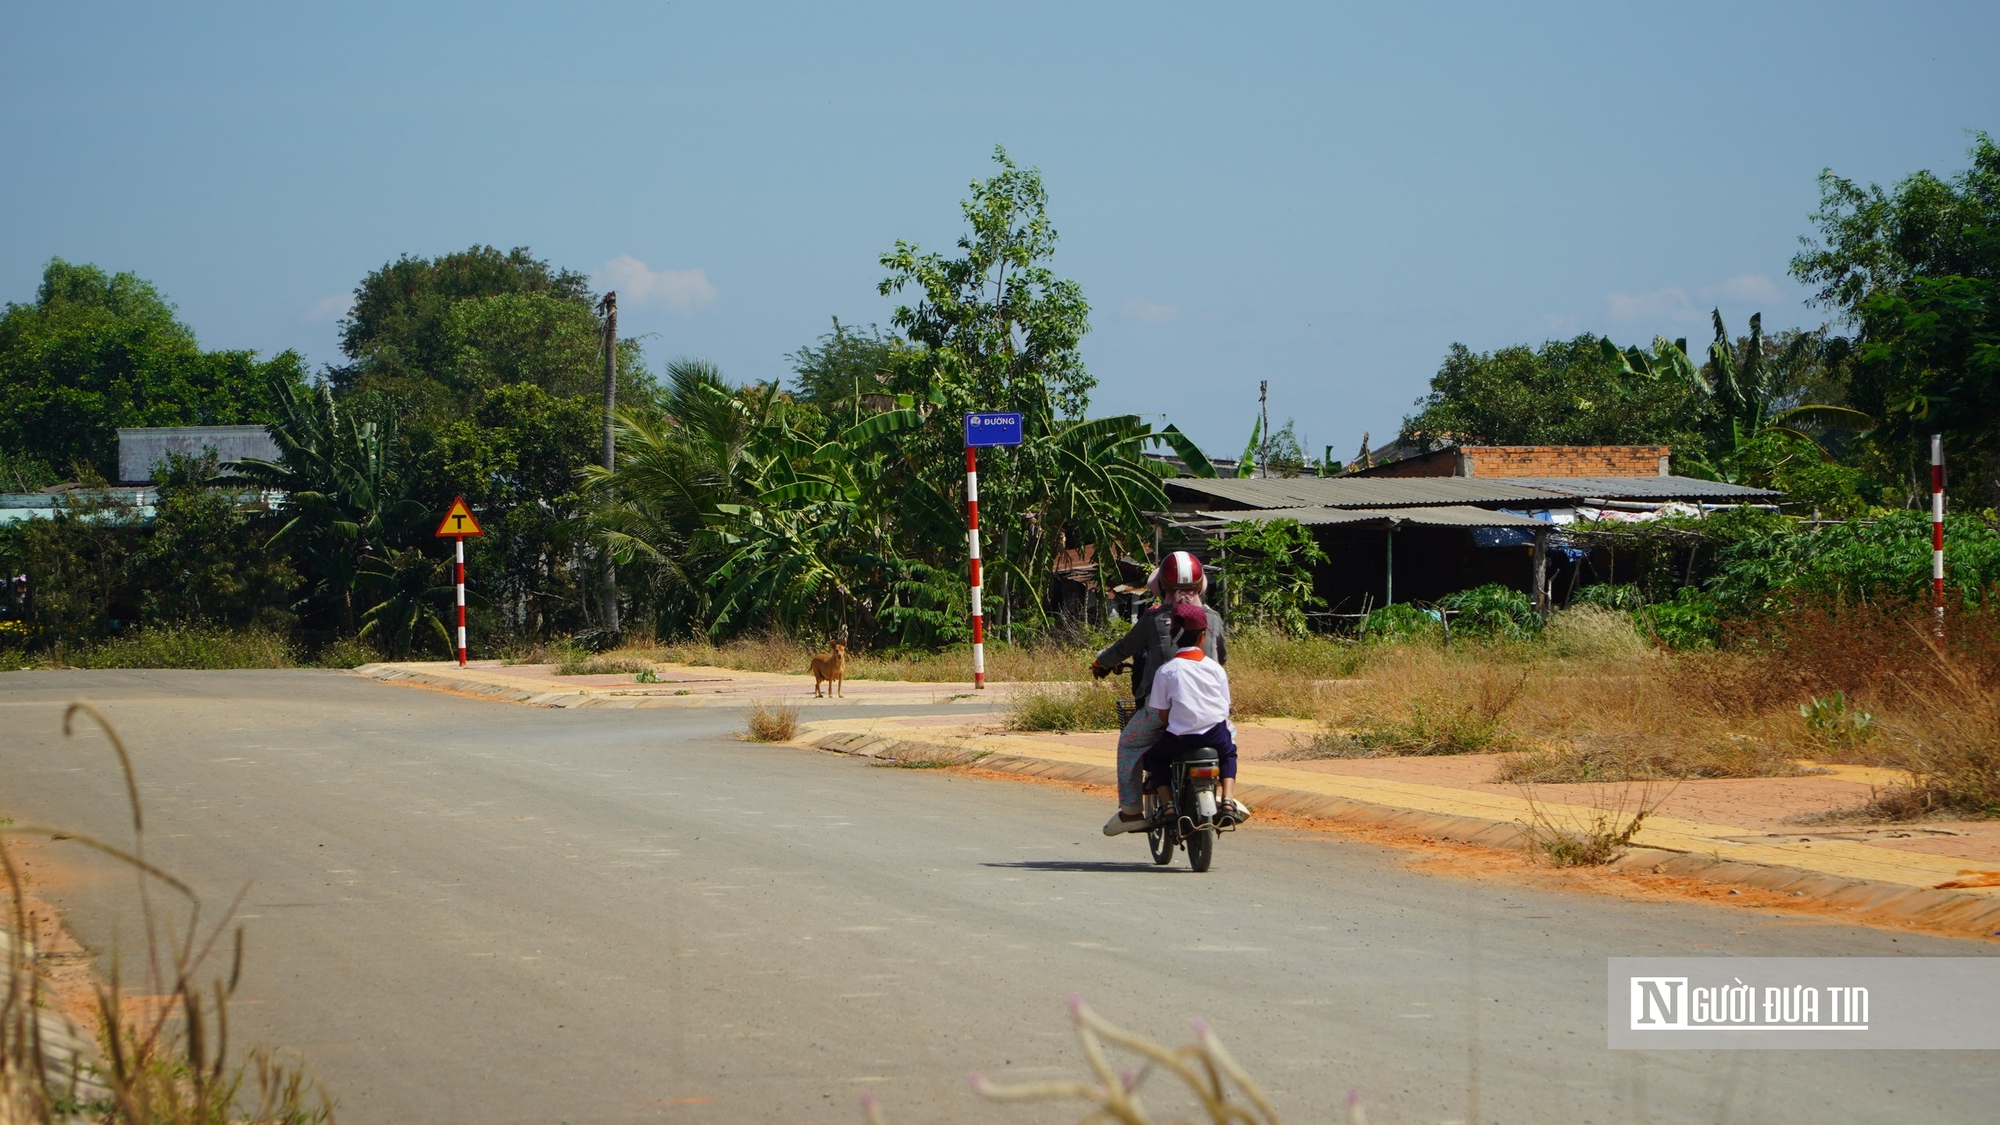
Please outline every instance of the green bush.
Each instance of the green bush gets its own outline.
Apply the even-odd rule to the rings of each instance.
[[[1453,631],[1469,637],[1510,640],[1524,639],[1540,632],[1541,622],[1526,594],[1498,584],[1488,584],[1448,595],[1437,602],[1439,610],[1457,610],[1453,623]]]
[[[1633,616],[1640,629],[1669,649],[1680,650],[1713,648],[1720,638],[1720,622],[1717,602],[1713,597],[1694,587],[1684,587],[1672,601],[1658,603],[1645,607]]]
[[[1571,600],[1571,605],[1586,605],[1614,611],[1633,612],[1645,607],[1646,599],[1638,586],[1631,584],[1594,584],[1581,588]]]
[[[270,669],[298,667],[298,662],[290,642],[283,635],[262,629],[230,630],[198,625],[170,625],[140,630],[62,655],[62,663],[72,667],[98,669],[125,668],[218,670],[223,669]]]
[[[1373,642],[1394,642],[1414,640],[1433,640],[1442,637],[1442,624],[1436,614],[1406,603],[1400,603],[1377,608],[1370,612],[1363,625],[1364,639]]]
[[[1306,609],[1325,607],[1325,601],[1314,594],[1311,565],[1329,561],[1309,530],[1293,519],[1239,521],[1232,524],[1219,545],[1228,561],[1233,605],[1244,615],[1262,625],[1294,637],[1303,637],[1307,631]]]
[[[324,644],[314,656],[312,663],[314,667],[343,669],[352,668],[380,660],[381,656],[363,640],[352,638],[341,638]]]

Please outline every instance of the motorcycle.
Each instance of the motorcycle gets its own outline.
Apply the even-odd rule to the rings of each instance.
[[[1220,753],[1212,747],[1198,747],[1181,753],[1168,767],[1170,803],[1163,803],[1155,790],[1144,793],[1141,806],[1150,821],[1146,835],[1154,864],[1162,866],[1172,863],[1177,850],[1184,847],[1192,870],[1198,873],[1209,871],[1218,834],[1235,829],[1235,823],[1226,816],[1219,816]],[[1139,709],[1135,701],[1121,697],[1115,701],[1121,729]],[[1129,671],[1129,663],[1108,670],[1110,674]]]

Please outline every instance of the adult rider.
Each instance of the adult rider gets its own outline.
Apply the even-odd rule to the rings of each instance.
[[[1118,664],[1129,659],[1132,664],[1132,689],[1137,709],[1119,735],[1117,757],[1119,808],[1102,828],[1107,836],[1146,829],[1149,825],[1142,808],[1141,760],[1165,729],[1165,714],[1147,705],[1155,672],[1177,653],[1171,616],[1175,605],[1190,605],[1203,607],[1209,624],[1201,646],[1205,656],[1226,665],[1227,651],[1222,618],[1202,601],[1208,586],[1200,561],[1186,551],[1172,551],[1147,580],[1147,588],[1156,598],[1155,604],[1144,610],[1125,636],[1095,656],[1091,671],[1098,679],[1109,675]]]

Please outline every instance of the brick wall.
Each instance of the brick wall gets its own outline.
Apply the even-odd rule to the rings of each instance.
[[[1668,446],[1462,446],[1439,450],[1363,470],[1364,475],[1390,478],[1469,476],[1488,478],[1531,477],[1619,477],[1664,475],[1670,450]]]
[[[1463,447],[1458,451],[1471,462],[1469,475],[1477,477],[1620,477],[1661,475],[1669,450],[1667,446],[1494,446],[1490,447]]]

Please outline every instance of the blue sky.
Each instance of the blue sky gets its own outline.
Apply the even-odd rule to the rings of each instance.
[[[646,335],[651,357],[706,356],[741,381],[785,375],[784,355],[841,320],[888,322],[877,259],[899,237],[946,250],[961,228],[957,204],[997,143],[1044,173],[1062,243],[1055,267],[1081,282],[1094,308],[1085,359],[1100,381],[1093,410],[1164,414],[1218,454],[1242,448],[1261,379],[1271,380],[1272,414],[1339,455],[1393,432],[1454,340],[1482,350],[1590,330],[1640,344],[1659,334],[1705,337],[1711,305],[1735,327],[1760,308],[1770,328],[1822,322],[1785,271],[1816,203],[1819,170],[1888,183],[1916,169],[1960,170],[1972,128],[2000,131],[2000,6],[1989,4],[1349,5],[1010,4],[1006,5],[8,4],[0,45],[0,298],[25,301],[51,255],[135,271],[161,285],[208,347],[297,348],[316,364],[337,360],[336,321],[356,281],[398,254],[517,244],[620,290],[625,329]]]

